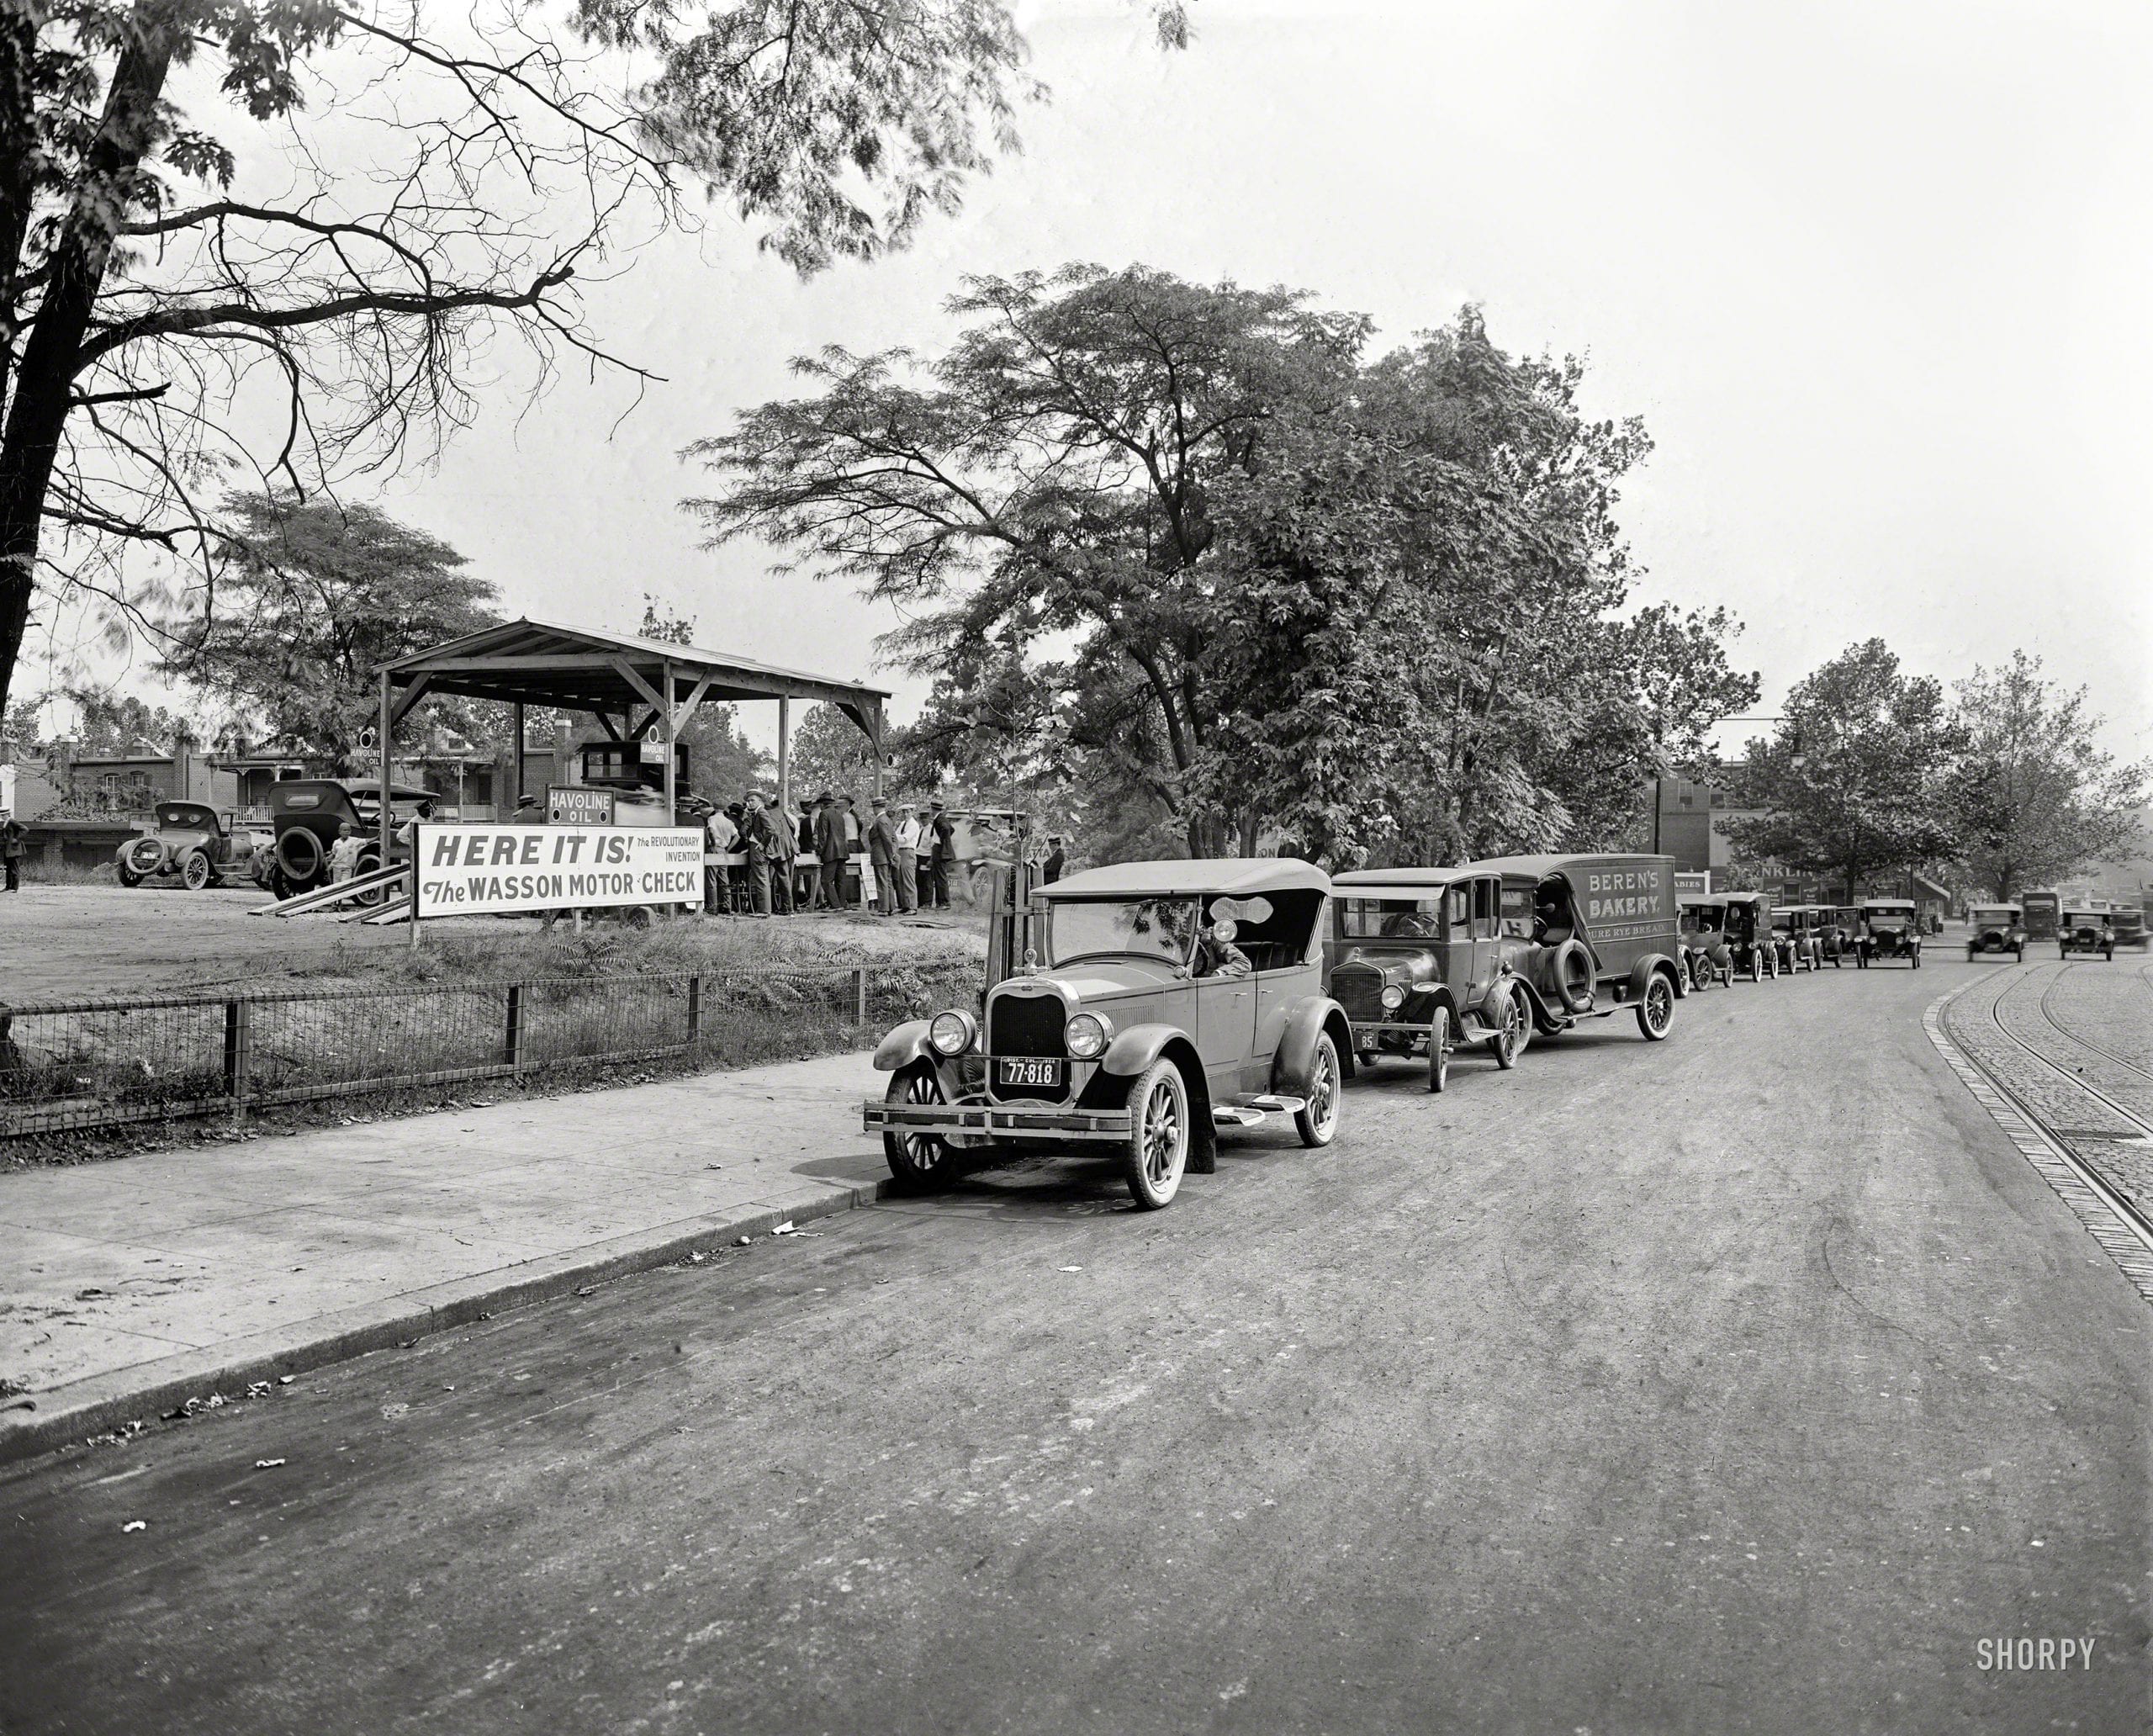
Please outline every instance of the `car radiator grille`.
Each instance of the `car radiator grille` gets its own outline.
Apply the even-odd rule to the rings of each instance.
[[[1380,998],[1384,979],[1382,971],[1368,966],[1347,963],[1337,966],[1331,973],[1330,992],[1352,1020],[1364,1022],[1381,1020],[1384,1016]]]
[[[996,998],[991,1008],[987,1048],[992,1056],[1058,1057],[1065,1056],[1065,1014],[1061,998],[1052,995],[1006,995]]]

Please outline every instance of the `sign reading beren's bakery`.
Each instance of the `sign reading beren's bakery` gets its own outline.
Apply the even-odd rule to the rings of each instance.
[[[569,908],[691,903],[701,901],[703,838],[698,831],[591,826],[539,827],[419,823],[413,852],[417,872],[416,917],[530,913]]]

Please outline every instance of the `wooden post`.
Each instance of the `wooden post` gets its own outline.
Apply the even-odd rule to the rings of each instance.
[[[224,1077],[227,1096],[231,1099],[235,1125],[244,1119],[251,1069],[251,1004],[246,1000],[235,998],[226,1002],[224,1051]]]
[[[521,1069],[523,1029],[522,1011],[522,988],[521,985],[511,985],[507,991],[506,1020],[503,1060],[512,1068]]]
[[[669,828],[676,823],[676,782],[674,665],[669,659],[661,664],[662,728],[661,733],[664,760],[663,789],[667,815],[666,825]]]
[[[515,789],[505,814],[497,802],[497,818],[507,818],[514,812],[526,791],[526,743],[525,739],[526,714],[524,701],[519,700],[514,703],[514,725],[515,744],[514,755]],[[557,775],[555,781],[565,781]]]
[[[391,683],[389,673],[384,668],[378,682],[379,811],[378,815],[378,845],[380,866],[388,866],[392,844],[393,818],[390,797],[392,712]]]
[[[687,1003],[687,1045],[691,1051],[699,1044],[701,1033],[701,986],[700,974],[694,974],[689,977]]]
[[[778,776],[778,803],[785,816],[787,825],[794,823],[790,781],[791,753],[790,749],[789,696],[780,694],[778,699],[778,726],[780,737],[777,758]]]
[[[858,1026],[864,1029],[867,1023],[868,1003],[867,967],[860,966],[854,969]]]

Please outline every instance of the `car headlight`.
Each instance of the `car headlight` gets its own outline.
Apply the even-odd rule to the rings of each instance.
[[[1384,987],[1381,992],[1380,999],[1382,1006],[1387,1010],[1394,1010],[1402,1006],[1406,998],[1404,988],[1396,985],[1391,985]]]
[[[973,1047],[978,1027],[973,1015],[964,1010],[951,1010],[937,1014],[929,1024],[928,1045],[936,1053],[946,1058],[955,1058]]]
[[[1111,1040],[1113,1029],[1110,1021],[1103,1015],[1088,1012],[1079,1012],[1069,1019],[1065,1028],[1065,1041],[1069,1055],[1075,1059],[1091,1060],[1103,1053]]]

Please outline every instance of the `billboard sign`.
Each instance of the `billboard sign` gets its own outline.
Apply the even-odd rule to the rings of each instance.
[[[537,913],[558,909],[701,903],[704,840],[699,831],[582,825],[553,827],[421,823],[415,828],[414,859],[417,872],[416,918],[458,914]]]
[[[615,792],[609,789],[550,784],[548,788],[548,823],[556,825],[609,826],[616,823]]]

